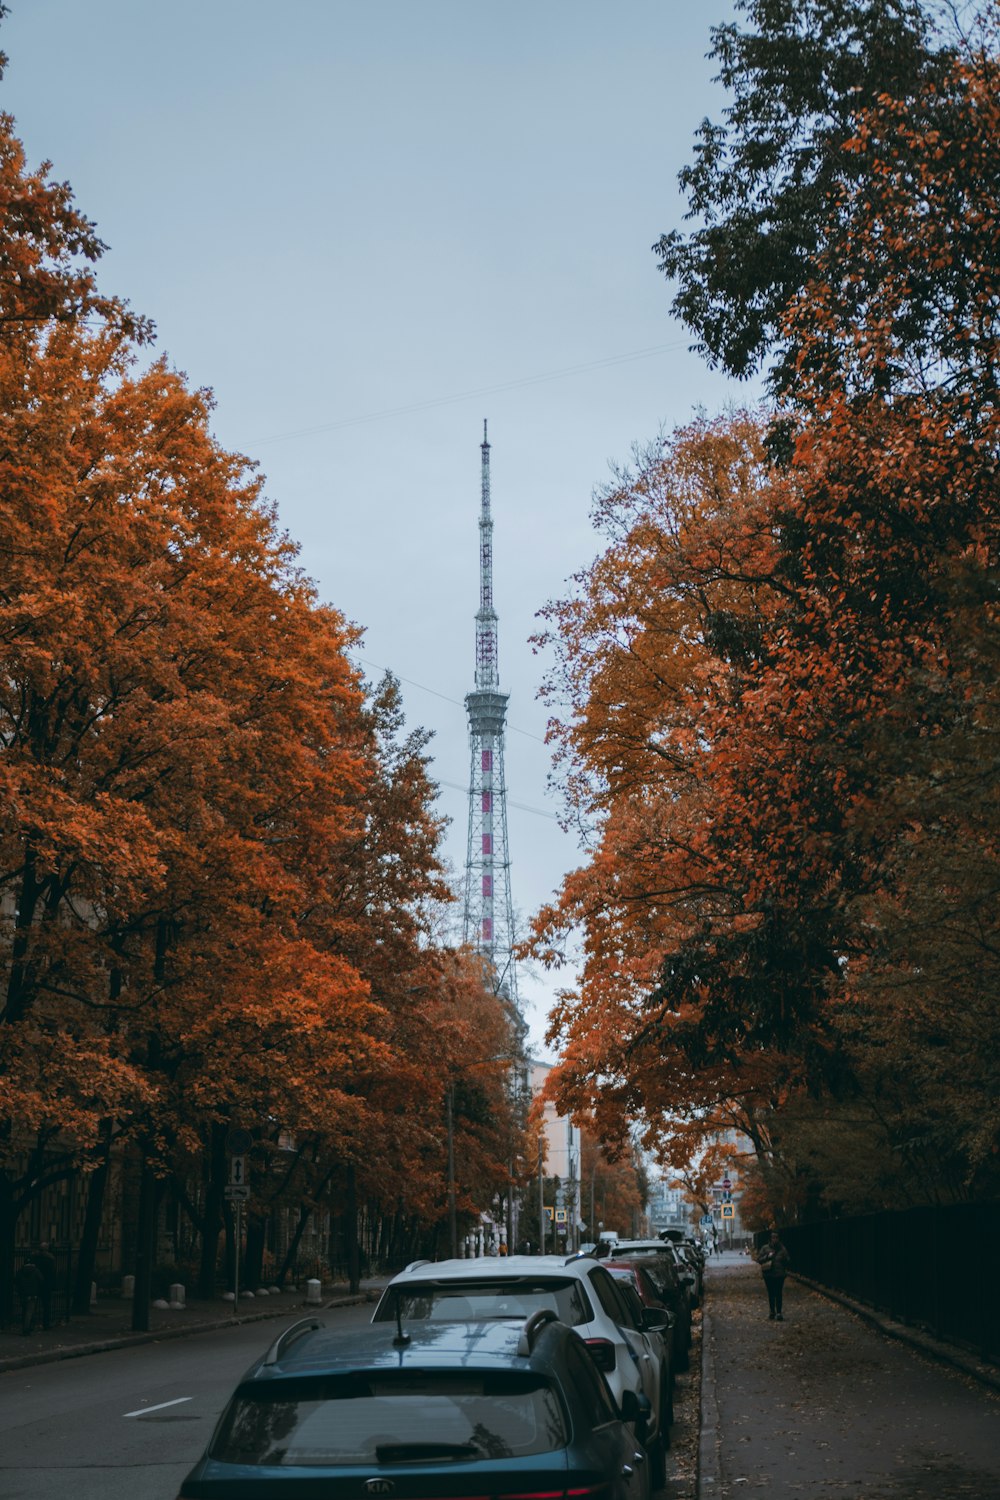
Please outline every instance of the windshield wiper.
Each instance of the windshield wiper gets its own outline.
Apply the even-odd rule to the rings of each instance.
[[[412,1442],[406,1443],[378,1444],[375,1451],[378,1462],[433,1461],[439,1459],[453,1458],[458,1459],[479,1457],[481,1450],[477,1445],[469,1443]]]

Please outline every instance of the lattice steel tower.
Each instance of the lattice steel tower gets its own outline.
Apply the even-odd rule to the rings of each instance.
[[[514,957],[514,929],[509,856],[504,759],[504,727],[508,695],[500,691],[497,653],[498,619],[493,603],[492,566],[492,521],[490,487],[490,448],[485,420],[481,449],[480,576],[480,606],[476,616],[476,657],[475,690],[467,695],[471,761],[464,915],[464,940],[481,952],[490,967],[496,991],[507,998],[519,1015]]]

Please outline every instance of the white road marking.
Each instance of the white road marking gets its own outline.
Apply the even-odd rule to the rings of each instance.
[[[181,1397],[157,1405],[145,1407],[122,1415],[127,1418],[143,1416],[152,1412],[189,1401],[193,1399],[192,1397]]]

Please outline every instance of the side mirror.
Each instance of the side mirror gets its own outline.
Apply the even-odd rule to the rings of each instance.
[[[651,1413],[651,1405],[648,1396],[630,1390],[624,1390],[619,1408],[623,1420],[632,1424],[641,1426],[647,1421]]]
[[[672,1320],[669,1312],[665,1309],[645,1308],[643,1312],[643,1326],[646,1331],[662,1332],[670,1327]]]
[[[641,1413],[638,1396],[634,1391],[627,1389],[622,1394],[620,1405],[620,1413],[623,1420],[634,1425],[641,1420]]]

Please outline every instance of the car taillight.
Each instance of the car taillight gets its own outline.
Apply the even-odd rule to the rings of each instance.
[[[499,1495],[496,1500],[598,1500],[602,1497],[610,1495],[610,1486],[605,1483],[592,1486],[553,1490],[521,1492]]]
[[[599,1369],[605,1372],[615,1371],[616,1363],[616,1357],[615,1346],[611,1341],[604,1339],[586,1339],[586,1344],[595,1363]]]

